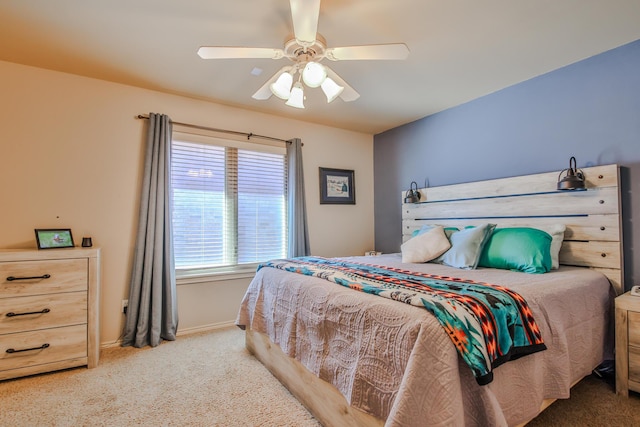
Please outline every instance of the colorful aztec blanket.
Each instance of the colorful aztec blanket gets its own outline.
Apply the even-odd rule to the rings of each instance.
[[[434,315],[450,337],[459,354],[472,370],[478,384],[485,385],[493,380],[492,370],[503,363],[516,358],[546,349],[540,331],[526,302],[520,295],[502,286],[458,278],[415,272],[400,269],[319,257],[301,257],[288,259],[274,260],[261,264],[258,268],[270,267],[324,279],[349,288],[425,308]]]

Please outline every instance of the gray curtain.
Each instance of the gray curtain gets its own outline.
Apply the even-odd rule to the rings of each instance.
[[[178,321],[177,313],[176,290],[172,237],[170,177],[170,148],[172,128],[169,116],[151,113],[149,116],[142,192],[134,261],[129,292],[129,303],[127,312],[122,345],[140,347],[148,345],[155,347],[163,340],[175,340]]]
[[[310,255],[310,247],[308,233],[303,170],[302,153],[302,142],[298,137],[287,142],[288,184],[288,206],[289,238],[289,257],[297,257]]]

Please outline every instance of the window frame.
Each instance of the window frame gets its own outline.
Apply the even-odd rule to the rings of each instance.
[[[231,137],[220,138],[216,132],[199,129],[195,131],[189,128],[174,125],[171,141],[177,140],[192,143],[235,148],[238,149],[282,155],[284,162],[284,191],[285,201],[283,209],[285,256],[288,252],[288,236],[289,226],[287,195],[287,177],[288,169],[286,153],[286,147],[283,142],[267,141],[263,142],[249,141]],[[211,267],[174,268],[177,284],[192,284],[224,280],[243,279],[253,277],[260,262]],[[235,228],[237,237],[237,222]],[[171,190],[173,195],[173,187]]]

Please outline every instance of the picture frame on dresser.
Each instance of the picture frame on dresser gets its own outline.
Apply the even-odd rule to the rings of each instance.
[[[354,170],[336,169],[320,167],[319,170],[320,194],[320,204],[355,204],[355,187]]]
[[[74,243],[71,229],[35,229],[36,240],[38,249],[68,248],[74,247]]]

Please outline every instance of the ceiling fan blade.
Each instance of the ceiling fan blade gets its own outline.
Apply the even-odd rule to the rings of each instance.
[[[265,100],[270,98],[273,93],[270,88],[270,85],[275,82],[280,75],[287,70],[292,69],[290,65],[283,67],[278,71],[257,90],[251,97],[257,100]]]
[[[316,40],[317,29],[319,16],[320,0],[290,0],[290,5],[294,30],[294,35],[297,41],[303,45],[307,44],[312,45]]]
[[[403,43],[397,43],[395,44],[384,44],[342,47],[328,48],[325,53],[325,56],[332,61],[345,60],[402,60],[407,58],[409,54],[409,48]]]
[[[345,88],[339,96],[343,101],[348,102],[356,100],[360,97],[359,93],[348,84],[330,68],[325,66],[327,72],[327,76],[329,77],[336,83]]]
[[[282,49],[268,48],[236,47],[208,46],[203,46],[198,49],[198,55],[203,59],[254,59],[256,58],[279,59],[284,57],[284,52]]]

